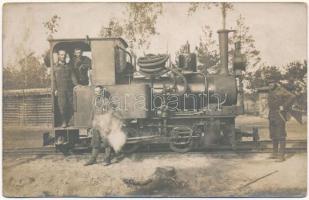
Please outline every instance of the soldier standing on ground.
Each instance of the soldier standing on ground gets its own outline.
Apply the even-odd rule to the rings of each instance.
[[[74,54],[70,64],[72,67],[77,78],[79,84],[82,85],[86,86],[89,85],[89,71],[91,68],[91,59],[86,56],[81,55],[83,54],[82,48],[76,47],[74,50]]]
[[[61,48],[58,52],[58,61],[54,69],[54,80],[55,96],[58,96],[58,104],[62,122],[62,127],[64,128],[68,126],[68,122],[70,121],[73,111],[73,87],[77,85],[78,85],[78,83],[74,73],[72,69],[66,62],[66,51],[62,49]]]
[[[286,136],[287,137],[286,127],[286,123],[288,119],[288,111],[289,107],[294,99],[294,95],[293,95],[281,86],[277,84],[273,81],[269,81],[269,90],[268,99],[269,113],[268,117],[269,121],[269,130],[273,145],[273,155],[269,158],[277,159],[280,161],[285,161]]]
[[[95,99],[93,117],[94,118],[93,123],[93,128],[91,129],[92,137],[91,142],[92,152],[91,156],[89,160],[85,165],[86,166],[90,165],[95,164],[101,147],[101,141],[105,150],[105,156],[104,165],[106,166],[111,164],[112,154],[114,153],[112,148],[106,136],[112,132],[111,127],[114,119],[115,120],[120,123],[120,118],[115,119],[116,115],[113,114],[111,105],[106,91],[100,86],[95,87]]]

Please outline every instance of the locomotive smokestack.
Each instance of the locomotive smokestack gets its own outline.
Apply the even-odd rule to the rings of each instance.
[[[220,56],[220,74],[228,74],[228,33],[230,32],[234,32],[233,30],[229,30],[223,29],[218,31],[219,36],[219,40]]]

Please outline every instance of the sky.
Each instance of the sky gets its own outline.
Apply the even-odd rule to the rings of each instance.
[[[5,66],[15,61],[18,56],[18,49],[24,48],[35,52],[36,55],[41,55],[48,49],[47,34],[42,24],[56,14],[61,17],[60,23],[59,32],[54,35],[55,38],[85,38],[87,34],[91,37],[97,37],[102,26],[106,26],[112,17],[122,19],[127,15],[125,8],[125,3],[18,3],[12,4],[6,3],[3,8],[3,65]],[[283,66],[292,61],[299,60],[301,61],[307,58],[307,8],[305,3],[234,3],[234,10],[228,13],[227,20],[227,28],[235,26],[235,22],[240,14],[244,17],[246,25],[250,27],[250,32],[255,39],[256,48],[261,52],[262,61],[269,65]],[[210,26],[213,31],[217,30],[221,28],[221,12],[217,7],[210,10],[199,10],[191,16],[187,16],[187,11],[190,5],[187,3],[163,3],[163,13],[158,19],[156,27],[159,34],[151,38],[150,48],[143,53],[163,53],[168,52],[173,55],[179,49],[181,45],[188,41],[192,47],[196,46],[202,33],[202,27],[206,25]]]

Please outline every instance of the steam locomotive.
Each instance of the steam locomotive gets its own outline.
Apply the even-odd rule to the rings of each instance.
[[[93,105],[95,101],[94,87],[102,87],[108,91],[110,100],[116,105],[116,109],[121,115],[124,122],[123,130],[127,135],[127,140],[124,150],[130,152],[135,151],[142,143],[167,143],[172,150],[178,152],[185,152],[195,149],[202,149],[217,145],[225,144],[235,147],[244,135],[241,131],[235,128],[235,118],[244,112],[243,97],[242,73],[246,67],[246,57],[241,52],[240,42],[236,42],[233,60],[233,71],[228,70],[228,35],[232,30],[219,30],[220,63],[216,74],[201,73],[197,68],[197,55],[191,52],[188,45],[185,52],[179,55],[177,64],[172,63],[168,55],[164,54],[155,55],[151,54],[135,59],[127,49],[127,44],[122,38],[98,38],[72,39],[50,39],[50,60],[53,60],[58,49],[64,49],[72,55],[74,47],[78,46],[82,48],[85,54],[91,55],[92,63],[91,86],[83,86],[74,89],[73,99],[74,103],[73,125],[65,128],[59,127],[57,113],[57,102],[56,97],[52,95],[54,108],[53,119],[53,129],[50,134],[44,135],[44,144],[53,141],[57,149],[71,149],[81,146],[88,146],[91,138],[90,131],[92,127]],[[51,61],[51,69],[54,70],[54,63]],[[253,138],[256,139],[256,133],[252,133]]]

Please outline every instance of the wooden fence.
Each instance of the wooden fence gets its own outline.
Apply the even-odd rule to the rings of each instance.
[[[37,89],[13,90],[3,90],[3,124],[4,128],[7,126],[37,126],[46,127],[46,126],[50,127],[52,124],[52,106],[51,89],[47,88]]]

